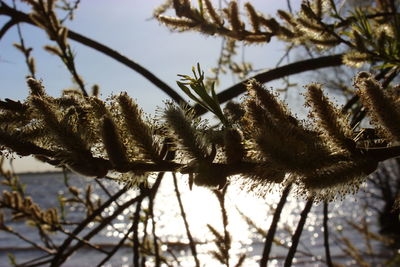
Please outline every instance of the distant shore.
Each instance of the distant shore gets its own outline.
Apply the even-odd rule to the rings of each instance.
[[[19,176],[26,175],[33,175],[50,174],[59,174],[63,173],[63,170],[61,169],[57,169],[53,170],[45,171],[40,171],[34,172],[36,171],[20,172],[16,172],[15,174]],[[67,173],[73,173],[69,170],[67,170]]]

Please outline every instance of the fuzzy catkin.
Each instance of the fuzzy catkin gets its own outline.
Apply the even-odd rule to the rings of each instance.
[[[352,151],[355,149],[355,144],[352,139],[352,131],[346,119],[338,109],[329,101],[327,97],[323,94],[322,89],[320,84],[313,83],[306,86],[307,90],[306,99],[307,103],[312,109],[313,114],[318,118],[317,123],[320,128],[325,130],[324,131],[328,136],[339,148],[343,148]]]
[[[247,2],[245,5],[246,10],[250,21],[253,28],[253,31],[256,33],[260,31],[259,17],[258,16],[256,11],[252,5],[250,4],[252,3]]]
[[[45,125],[48,130],[55,138],[59,143],[63,145],[66,150],[70,153],[75,154],[80,156],[91,155],[87,147],[88,147],[85,141],[77,134],[71,130],[71,126],[65,121],[60,121],[57,117],[56,111],[52,105],[46,100],[36,96],[32,96],[30,99],[31,103],[36,110],[43,121]]]
[[[376,161],[367,158],[363,159],[356,159],[353,161],[347,161],[339,162],[331,166],[324,168],[318,170],[313,174],[303,178],[302,181],[307,189],[313,189],[334,188],[335,186],[342,185],[344,186],[353,184],[355,185],[359,185],[365,177],[375,171],[378,165]]]
[[[114,123],[110,117],[106,117],[103,119],[102,130],[102,137],[105,149],[106,149],[109,159],[113,165],[117,168],[123,168],[127,165],[128,161],[126,154],[126,150],[117,131],[117,129]]]
[[[138,105],[125,93],[117,97],[118,102],[125,122],[125,125],[128,131],[143,155],[147,158],[154,161],[160,161],[161,159],[159,154],[159,150],[160,150],[153,137],[152,129],[142,120],[141,115]]]
[[[240,32],[244,30],[244,25],[241,21],[239,15],[238,7],[236,2],[234,1],[233,1],[229,3],[228,11],[227,12],[228,18],[230,22],[232,29],[232,31],[236,32]]]
[[[277,97],[263,87],[260,83],[253,79],[247,83],[247,90],[250,96],[254,99],[266,110],[275,118],[279,120],[287,120],[291,116],[287,108],[281,101],[277,100]]]
[[[36,96],[41,97],[46,96],[46,94],[44,90],[44,88],[40,82],[33,78],[28,78],[27,81],[27,83],[30,89],[30,94]]]
[[[204,159],[207,155],[207,151],[201,139],[196,130],[192,124],[193,117],[189,116],[184,110],[175,106],[170,105],[164,112],[164,117],[166,120],[171,131],[172,135],[171,137],[179,142],[181,146],[192,158],[197,159]]]
[[[242,137],[240,133],[237,129],[226,129],[224,132],[224,138],[225,150],[226,160],[228,164],[233,164],[241,162],[245,154],[245,151],[242,142]]]
[[[205,4],[206,9],[210,17],[214,23],[220,26],[224,25],[223,24],[223,20],[217,13],[215,9],[210,0],[203,0]]]
[[[367,107],[369,113],[374,121],[379,125],[383,126],[384,130],[383,132],[388,139],[392,141],[400,141],[400,127],[399,123],[400,119],[400,112],[398,108],[385,94],[382,87],[376,80],[371,77],[364,77],[367,75],[360,73],[357,77],[355,83],[356,87],[359,89],[358,93],[364,106]]]

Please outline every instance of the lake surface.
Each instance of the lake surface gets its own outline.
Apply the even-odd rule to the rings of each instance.
[[[273,211],[279,199],[279,192],[269,194],[267,198],[263,199],[243,191],[236,185],[231,185],[227,192],[226,202],[229,223],[228,228],[232,236],[231,265],[235,264],[239,255],[245,253],[247,258],[243,266],[256,266],[262,252],[264,239],[253,226],[249,225],[240,213],[245,214],[260,228],[266,231],[271,222]],[[222,232],[222,224],[220,208],[216,197],[207,188],[195,187],[189,191],[186,177],[178,177],[184,206],[193,236],[198,243],[197,248],[202,266],[222,266],[210,256],[209,251],[214,249],[213,236],[208,229],[207,223]],[[172,176],[167,174],[164,178],[160,191],[155,200],[155,213],[157,217],[157,234],[164,243],[168,244],[161,247],[168,257],[167,249],[171,249],[177,256],[182,266],[194,266],[188,246],[179,246],[180,242],[188,242],[174,190]],[[330,204],[330,246],[334,261],[350,266],[357,266],[356,262],[346,255],[344,251],[345,246],[340,237],[347,237],[361,252],[367,250],[368,245],[363,235],[347,224],[346,219],[358,222],[363,218],[369,222],[375,218],[371,212],[363,208],[363,202],[357,200],[362,192],[357,196],[348,196],[345,200]],[[303,232],[293,266],[325,266],[325,253],[323,244],[322,213],[322,204],[313,206]],[[43,173],[41,174],[25,174],[20,176],[21,182],[27,185],[26,191],[43,209],[58,206],[57,195],[66,191],[62,173]],[[0,266],[10,266],[7,255],[13,252],[18,262],[23,262],[42,254],[13,236],[0,231]],[[291,235],[296,227],[304,202],[295,197],[291,196],[284,208],[276,237],[287,246],[290,246]],[[110,250],[130,225],[129,217],[134,213],[134,207],[112,221],[115,228],[109,226],[92,240],[91,242]],[[63,266],[96,266],[105,255],[85,247],[73,255]],[[89,182],[93,185],[95,196],[104,200],[108,198],[103,190],[92,179],[69,173],[69,183],[83,190]],[[132,248],[125,245],[105,266],[132,266]],[[33,241],[40,241],[37,232],[23,222],[6,224]],[[269,266],[281,266],[288,250],[281,246],[273,245]],[[69,220],[78,221],[85,216],[80,208],[72,207],[67,212]],[[116,192],[121,186],[111,181],[103,182],[111,192]],[[122,202],[133,197],[138,193],[133,189],[121,197]],[[54,238],[55,243],[61,243],[66,236],[58,233]],[[368,258],[375,266],[379,266],[381,259]],[[375,251],[380,249],[380,245],[371,241]],[[4,186],[0,186],[0,191],[4,190]],[[113,207],[106,212],[113,212]],[[373,226],[370,230],[377,231]],[[151,260],[147,266],[152,266]],[[88,232],[92,226],[84,231]]]

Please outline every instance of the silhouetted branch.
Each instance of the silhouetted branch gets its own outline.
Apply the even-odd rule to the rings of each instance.
[[[140,255],[139,249],[140,247],[138,232],[138,228],[140,220],[140,213],[141,209],[142,199],[141,199],[137,202],[136,207],[136,209],[133,218],[132,226],[133,226],[132,230],[133,234],[133,267],[140,267],[139,263]]]
[[[219,103],[223,103],[234,98],[238,96],[246,91],[246,83],[252,79],[256,79],[259,83],[265,83],[288,76],[308,71],[322,68],[331,67],[342,65],[342,54],[338,54],[336,55],[326,56],[318,58],[299,61],[299,62],[292,63],[270,70],[260,73],[245,80],[237,84],[232,86],[217,94],[217,96]],[[206,114],[206,110],[197,103],[194,107],[198,115]]]
[[[283,191],[280,199],[274,212],[273,218],[270,226],[264,243],[264,247],[261,260],[260,263],[260,267],[266,267],[269,259],[269,256],[274,238],[278,223],[284,206],[291,189],[291,185],[288,185]]]
[[[123,246],[130,233],[135,230],[135,226],[133,223],[131,226],[121,239],[108,254],[97,266],[98,267],[104,266],[105,263],[110,260],[113,255]],[[140,205],[140,201],[141,203],[140,199],[137,204]]]
[[[290,267],[292,264],[293,259],[295,255],[297,248],[302,232],[303,229],[306,222],[307,217],[312,207],[313,203],[313,199],[309,199],[306,203],[304,208],[300,215],[300,219],[294,234],[293,234],[291,242],[292,244],[286,257],[284,265],[286,267]]]
[[[74,239],[72,236],[77,236],[82,230],[86,228],[89,223],[90,223],[99,215],[113,202],[117,199],[128,190],[125,186],[124,188],[119,191],[110,198],[105,202],[96,210],[89,216],[84,220],[73,230],[72,235],[68,238],[59,246],[57,250],[57,254],[55,256],[52,261],[52,266],[58,266],[59,261],[63,253],[68,247]]]
[[[328,267],[332,267],[334,266],[332,261],[329,244],[329,238],[328,219],[328,202],[326,201],[324,201],[323,210],[323,220],[324,238],[324,244],[326,256],[326,262],[328,266]]]
[[[89,241],[92,237],[99,233],[102,229],[108,225],[119,215],[127,208],[138,201],[140,199],[144,197],[144,195],[140,195],[126,202],[118,208],[117,208],[113,214],[103,219],[96,228],[95,228],[86,235],[83,238],[83,240]],[[53,261],[52,262],[51,267],[59,266],[71,255],[77,250],[81,248],[85,243],[81,241],[79,241],[79,242],[66,252],[65,254],[61,253],[60,257],[54,257]]]
[[[54,255],[55,254],[55,250],[44,247],[38,244],[17,232],[9,228],[6,230],[5,231],[7,232],[14,235],[25,242],[31,245],[39,250],[40,250],[50,255]]]
[[[3,36],[7,33],[8,30],[12,28],[12,27],[18,23],[18,21],[14,19],[10,19],[7,23],[6,22],[0,30],[0,40],[1,40]]]
[[[166,172],[160,172],[158,175],[157,179],[158,183],[153,186],[151,192],[149,196],[149,213],[151,217],[152,223],[152,228],[153,242],[155,258],[155,265],[156,267],[160,267],[161,265],[161,259],[160,254],[158,241],[158,237],[156,233],[156,223],[154,213],[154,200],[160,183],[165,173]]]
[[[183,220],[185,227],[185,228],[189,242],[189,245],[195,262],[195,266],[199,267],[200,263],[197,255],[196,246],[192,236],[186,216],[181,198],[179,189],[177,181],[176,174],[172,172],[175,191],[181,213],[181,216]]]

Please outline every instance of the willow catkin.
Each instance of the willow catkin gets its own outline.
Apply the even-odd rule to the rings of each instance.
[[[277,12],[279,17],[287,23],[292,26],[295,27],[297,26],[297,24],[294,19],[292,15],[286,11],[282,10],[278,10]]]
[[[227,12],[226,12],[230,23],[232,28],[232,31],[236,32],[240,32],[244,30],[244,25],[242,21],[240,19],[238,7],[236,2],[235,1],[231,1],[229,4]]]
[[[28,86],[30,89],[30,93],[31,95],[41,97],[46,96],[46,94],[44,90],[44,88],[40,82],[33,78],[28,78],[27,81]]]
[[[275,34],[279,32],[281,26],[280,25],[274,18],[269,18],[269,19],[261,17],[260,18],[260,24],[261,24],[267,28],[270,32]]]
[[[260,29],[259,17],[256,11],[251,3],[247,2],[244,6],[246,8],[247,14],[251,23],[254,32],[257,33],[261,30]]]
[[[205,146],[201,137],[198,133],[196,128],[192,124],[194,118],[182,109],[170,104],[164,112],[164,117],[167,122],[169,129],[170,127],[171,137],[174,138],[179,143],[184,151],[194,159],[204,159],[207,155],[207,150]]]
[[[227,129],[225,129],[224,134],[225,154],[227,163],[229,164],[233,164],[241,162],[241,161],[245,155],[245,150],[242,143],[242,137],[240,133],[237,129],[230,128]]]
[[[126,127],[130,135],[134,140],[139,149],[141,154],[145,156],[146,158],[154,161],[158,161],[162,160],[160,156],[160,149],[153,137],[153,132],[149,125],[144,122],[142,118],[142,113],[136,103],[125,93],[118,96],[117,99],[122,112]]]
[[[341,40],[334,36],[329,36],[331,35],[323,34],[325,35],[320,35],[316,38],[308,38],[308,40],[319,48],[321,49],[325,49],[333,47],[339,45],[341,42]]]
[[[313,37],[316,37],[324,33],[326,30],[324,27],[314,21],[307,18],[304,18],[300,17],[296,19],[296,25],[297,29],[306,34]]]
[[[167,16],[161,15],[157,17],[162,23],[166,24],[166,25],[179,30],[183,30],[187,29],[192,28],[197,25],[197,22],[195,22],[189,19],[185,18],[178,18]]]
[[[103,119],[102,130],[102,139],[108,156],[111,163],[118,169],[122,168],[122,169],[126,167],[128,160],[126,154],[126,149],[122,142],[119,133],[118,135],[118,130],[110,117],[106,117]]]
[[[286,106],[280,101],[277,98],[274,94],[264,88],[261,83],[257,82],[254,78],[246,84],[246,87],[250,97],[254,99],[266,110],[275,118],[279,120],[288,120],[291,115],[288,110]]]
[[[267,185],[273,183],[279,183],[283,182],[284,179],[286,174],[286,171],[275,166],[273,166],[273,163],[267,161],[267,162],[260,164],[256,165],[256,167],[252,170],[248,172],[243,173],[243,175],[250,179],[251,179],[250,184],[254,184],[255,186],[260,185]]]
[[[344,54],[343,57],[343,63],[351,67],[358,68],[359,68],[369,60],[370,58],[369,54],[357,51],[351,50],[350,51]]]
[[[400,141],[400,126],[398,122],[400,121],[400,112],[398,108],[390,98],[386,96],[380,84],[374,79],[363,73],[360,73],[355,80],[355,86],[359,89],[357,93],[358,93],[363,104],[367,109],[368,113],[377,124],[383,127],[384,131],[383,132],[388,139],[392,141]]]
[[[339,162],[331,166],[324,168],[318,169],[311,175],[304,177],[302,181],[307,189],[320,189],[327,188],[325,189],[333,188],[338,185],[342,185],[345,187],[352,184],[358,187],[362,180],[367,176],[375,171],[378,165],[378,162],[371,159],[366,158],[362,159],[357,159],[350,161],[345,161]]]
[[[219,16],[215,9],[213,5],[210,0],[203,0],[205,4],[206,9],[208,14],[214,23],[220,26],[224,25],[223,24],[223,20],[220,15]]]
[[[355,143],[352,139],[352,131],[346,119],[340,111],[340,110],[335,107],[322,92],[322,89],[320,84],[313,83],[306,86],[307,90],[306,99],[306,104],[312,108],[312,113],[318,118],[317,123],[320,128],[325,130],[323,131],[328,135],[328,139],[332,139],[333,143],[337,145],[339,148],[346,149],[352,152],[355,148]]]
[[[242,117],[244,116],[245,112],[245,111],[242,106],[238,103],[237,103],[230,101],[226,104],[226,105],[223,111],[225,116],[232,122],[235,123],[235,122],[239,122]]]
[[[264,109],[254,101],[248,100],[246,103],[246,116],[250,123],[249,133],[254,139],[256,145],[255,149],[263,154],[266,158],[271,160],[278,168],[287,168],[292,170],[295,163],[294,159],[296,154],[293,147],[288,149],[290,141],[286,140],[287,136],[282,134],[276,127],[275,123]]]
[[[55,108],[47,101],[45,99],[35,96],[30,97],[30,101],[33,106],[43,120],[45,125],[47,129],[55,138],[56,142],[63,145],[63,147],[69,152],[67,153],[75,154],[76,157],[92,156],[88,148],[88,145],[79,135],[72,131],[71,126],[67,122],[63,121],[59,121],[58,117],[57,117]]]

